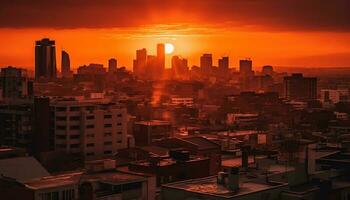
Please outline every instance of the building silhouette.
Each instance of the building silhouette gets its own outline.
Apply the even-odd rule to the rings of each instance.
[[[136,76],[140,78],[145,79],[152,80],[161,79],[164,71],[165,71],[165,49],[164,44],[160,43],[161,44],[157,44],[157,55],[147,55],[147,51],[145,48],[137,50],[136,53],[136,58],[133,62],[133,70]]]
[[[26,70],[9,66],[9,67],[1,69],[0,80],[0,86],[2,94],[1,95],[2,99],[6,100],[10,100],[21,99],[31,97],[33,96],[33,83],[29,79],[27,76],[27,72]]]
[[[172,72],[173,78],[178,79],[185,79],[187,76],[189,72],[188,63],[187,59],[182,58],[179,56],[173,56],[172,59]]]
[[[143,49],[136,50],[136,58],[133,62],[133,71],[136,76],[141,77],[142,77],[145,72],[145,68],[147,63],[147,51],[144,47]]]
[[[113,58],[112,58],[108,60],[108,71],[109,73],[113,73],[117,71],[117,60]]]
[[[38,41],[36,41],[35,50],[35,78],[38,79],[40,78],[53,79],[57,78],[56,59],[55,45],[55,41],[47,38]]]
[[[71,77],[72,74],[70,68],[70,59],[69,55],[66,51],[62,51],[61,54],[61,70],[62,76],[63,78],[67,78]]]
[[[240,60],[239,63],[239,69],[240,75],[244,77],[251,76],[253,75],[252,64],[252,60],[248,59],[243,59],[245,60]]]
[[[158,65],[159,69],[163,71],[165,68],[165,45],[163,43],[159,43],[158,45],[157,43],[157,55],[158,63],[159,63]]]
[[[203,54],[200,58],[200,67],[201,71],[205,74],[209,74],[211,72],[212,66],[212,54]]]
[[[222,58],[218,60],[218,67],[220,71],[227,71],[229,68],[229,58],[227,55],[226,57],[222,57]]]
[[[317,98],[317,78],[313,77],[303,77],[303,74],[297,73],[295,73],[290,76],[284,77],[284,97],[290,100],[302,100],[300,101],[307,100],[312,100]]]

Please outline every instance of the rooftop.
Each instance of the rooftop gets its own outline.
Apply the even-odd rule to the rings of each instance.
[[[185,181],[168,184],[163,187],[167,187],[180,190],[185,190],[189,192],[205,195],[217,196],[223,198],[233,198],[233,197],[245,195],[257,192],[261,192],[265,190],[272,189],[289,185],[286,183],[272,182],[266,183],[268,182],[261,182],[255,181],[241,182],[240,187],[238,191],[232,191],[223,185],[217,183],[217,176],[211,176],[213,177],[208,177],[200,179],[196,179]]]
[[[86,181],[93,182],[97,181],[113,185],[117,185],[130,182],[137,181],[143,181],[146,177],[128,173],[112,170],[109,171],[94,173],[89,173],[87,174],[82,171],[72,172],[53,176],[49,176],[31,180],[24,183],[29,188],[38,190],[43,189],[60,187],[78,184]]]
[[[50,174],[44,169],[44,168],[35,158],[31,157],[13,157],[15,158],[0,159],[0,174],[7,177],[13,178],[21,182],[22,182],[36,178],[47,176]]]
[[[168,121],[154,120],[150,120],[148,121],[141,121],[135,122],[135,124],[142,125],[150,126],[165,125],[170,125],[172,124]]]

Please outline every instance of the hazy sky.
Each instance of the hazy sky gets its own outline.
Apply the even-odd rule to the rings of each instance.
[[[58,1],[40,0],[0,0],[0,41],[2,45],[0,49],[0,66],[8,65],[33,67],[34,61],[34,41],[46,37],[56,40],[57,45],[57,60],[60,61],[60,49],[64,49],[70,54],[73,67],[94,62],[106,64],[109,57],[116,57],[121,65],[131,67],[136,49],[145,47],[153,54],[157,42],[169,42],[174,44],[176,49],[174,53],[189,59],[190,65],[198,64],[200,54],[209,52],[213,53],[215,59],[223,55],[229,55],[231,66],[236,66],[240,58],[251,57],[256,67],[266,64],[293,66],[350,66],[350,6],[350,0],[97,0],[62,0]]]

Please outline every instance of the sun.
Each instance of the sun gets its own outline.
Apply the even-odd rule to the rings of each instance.
[[[170,54],[173,53],[175,48],[173,44],[169,43],[165,43],[165,52],[166,54]]]

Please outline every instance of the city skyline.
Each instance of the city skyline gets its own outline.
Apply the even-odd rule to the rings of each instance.
[[[0,26],[0,34],[7,36],[0,38],[0,42],[11,44],[8,48],[0,49],[0,66],[14,65],[34,69],[34,56],[32,55],[33,41],[46,37],[56,40],[57,51],[64,50],[70,53],[72,69],[90,62],[106,64],[109,58],[114,57],[118,59],[120,65],[132,70],[132,61],[135,50],[143,47],[149,49],[152,55],[156,50],[151,47],[158,43],[171,43],[175,45],[174,55],[180,55],[188,60],[190,66],[199,64],[199,56],[205,53],[213,53],[214,59],[228,55],[230,59],[230,66],[237,65],[239,59],[249,57],[255,61],[254,66],[272,65],[277,66],[324,67],[350,67],[350,30],[348,20],[349,16],[345,8],[349,7],[349,1],[339,0],[319,4],[314,0],[306,2],[289,0],[277,3],[271,0],[257,1],[230,1],[224,0],[219,2],[210,0],[189,2],[185,1],[133,0],[130,4],[123,1],[115,2],[106,0],[98,3],[88,1],[83,4],[78,1],[74,3],[38,1],[30,4],[23,1],[19,1],[12,4],[5,1],[0,3],[1,7],[5,12],[1,12]],[[170,67],[171,59],[168,58],[166,67]],[[87,12],[79,12],[81,7],[85,8]],[[61,63],[57,58],[58,67]],[[297,17],[292,13],[298,13]]]

